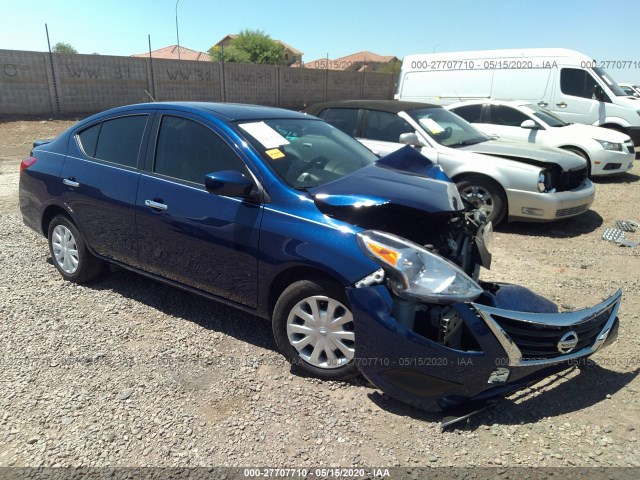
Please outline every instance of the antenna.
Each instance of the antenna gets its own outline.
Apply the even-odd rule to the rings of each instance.
[[[145,90],[145,92],[153,102],[157,102],[156,101],[152,95],[145,89],[144,92]]]

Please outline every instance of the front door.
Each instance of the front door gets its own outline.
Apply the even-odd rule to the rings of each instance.
[[[257,305],[257,260],[260,226],[263,210],[262,206],[238,198],[219,196],[205,191],[204,182],[206,174],[226,170],[236,170],[250,177],[247,167],[230,146],[212,129],[196,120],[172,115],[163,115],[160,122],[151,171],[142,173],[136,203],[136,214],[140,263],[142,268],[182,284],[252,307]]]

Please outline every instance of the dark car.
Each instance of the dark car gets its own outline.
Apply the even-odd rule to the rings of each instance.
[[[479,267],[489,265],[491,227],[475,212],[466,211],[457,190],[441,169],[408,146],[381,159],[343,132],[311,116],[279,109],[243,105],[196,103],[154,103],[117,108],[86,118],[50,142],[38,142],[20,168],[20,206],[25,224],[48,238],[53,263],[65,280],[81,283],[97,278],[106,261],[272,320],[276,346],[300,370],[326,379],[345,379],[360,372],[389,395],[424,408],[444,409],[505,394],[569,366],[577,358],[588,356],[616,338],[620,292],[591,309],[559,314],[556,306],[522,287],[478,281]]]

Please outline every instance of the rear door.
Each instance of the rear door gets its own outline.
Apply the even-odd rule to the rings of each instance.
[[[153,140],[149,146],[145,171],[141,176],[136,203],[136,216],[141,268],[182,284],[252,307],[257,304],[257,259],[260,225],[263,212],[263,205],[247,202],[240,198],[226,197],[208,193],[204,186],[205,175],[224,170],[235,170],[252,179],[249,169],[219,131],[196,117],[180,113],[165,112],[156,119]]]
[[[134,207],[140,174],[139,165],[142,160],[141,150],[150,125],[149,114],[141,112],[102,120],[79,130],[71,138],[67,156],[62,171],[62,181],[66,188],[62,199],[72,212],[75,221],[91,248],[101,256],[132,265],[137,267],[138,253],[136,235]]]

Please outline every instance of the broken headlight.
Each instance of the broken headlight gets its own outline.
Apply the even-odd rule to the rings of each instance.
[[[357,241],[364,253],[383,267],[390,280],[390,286],[394,293],[403,298],[425,302],[442,304],[472,301],[482,293],[482,288],[468,276],[457,266],[444,258],[414,243],[400,237],[379,231],[368,230],[357,233]]]

